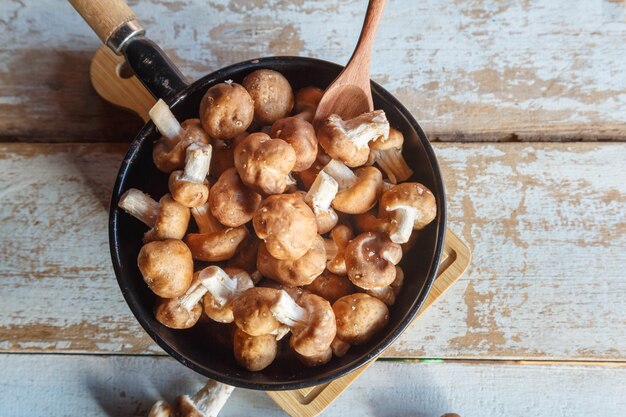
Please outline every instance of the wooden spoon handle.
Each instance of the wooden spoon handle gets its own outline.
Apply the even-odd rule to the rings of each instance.
[[[121,26],[125,23],[134,20],[135,16],[133,12],[123,0],[68,0],[72,5],[105,44],[110,36]]]
[[[386,4],[388,0],[370,0],[369,3],[362,29],[358,42],[353,54],[348,63],[347,66],[354,65],[358,65],[363,74],[367,73],[367,79],[369,79],[369,72],[371,56],[371,50],[373,41]]]

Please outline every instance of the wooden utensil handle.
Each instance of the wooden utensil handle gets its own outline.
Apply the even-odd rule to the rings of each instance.
[[[68,0],[72,5],[105,44],[109,38],[120,26],[129,21],[135,20],[135,15],[125,2],[124,0]]]
[[[360,57],[369,64],[371,52],[371,45],[375,37],[376,32],[386,4],[388,0],[370,0],[357,46],[353,54],[353,57]]]

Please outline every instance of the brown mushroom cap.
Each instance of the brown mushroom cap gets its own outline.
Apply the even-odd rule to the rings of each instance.
[[[252,275],[257,269],[256,264],[258,251],[261,241],[254,233],[251,233],[240,245],[237,252],[228,262],[228,266],[240,268]]]
[[[318,235],[314,240],[310,249],[301,257],[295,260],[279,260],[271,256],[266,247],[265,243],[261,244],[258,252],[257,267],[261,274],[266,277],[288,286],[300,286],[309,284],[324,271],[326,264],[326,257],[324,240]]]
[[[272,288],[272,289],[285,291],[289,296],[297,302],[297,301],[303,294],[307,292],[303,287],[296,287],[285,285],[271,279],[263,279],[259,284],[260,287]]]
[[[207,290],[203,283],[199,278],[199,271],[193,274],[193,280],[191,285],[187,291],[181,296],[169,299],[165,299],[159,298],[155,307],[155,318],[162,324],[168,327],[176,329],[186,329],[195,325],[200,318],[203,310],[202,305],[200,302]]]
[[[316,161],[318,146],[314,128],[309,122],[298,117],[287,117],[278,120],[273,124],[270,133],[270,137],[282,139],[294,148],[296,155],[296,162],[292,170],[298,172],[308,169]]]
[[[358,169],[355,173],[357,179],[353,186],[339,191],[333,200],[332,205],[336,210],[349,214],[358,214],[366,212],[376,204],[382,192],[382,175],[380,171],[374,167],[366,167]]]
[[[317,87],[310,86],[301,89],[296,93],[294,109],[296,114],[301,118],[310,122],[312,122],[318,105],[323,95],[323,90]]]
[[[187,230],[190,217],[190,209],[177,202],[168,193],[160,199],[159,204],[160,208],[153,228],[144,235],[144,242],[154,241],[155,240],[176,239],[180,240],[184,237]]]
[[[294,103],[294,99],[293,92],[288,80],[281,74],[277,71],[266,69],[261,69],[253,72],[245,77],[242,84],[249,93],[254,102],[254,120],[261,125],[269,125],[277,120],[287,116],[292,110]]]
[[[410,237],[412,230],[419,230],[424,228],[435,219],[437,213],[437,209],[435,197],[429,189],[420,183],[412,182],[414,183],[404,183],[396,185],[383,193],[380,203],[380,210],[386,211],[393,220],[393,224],[390,233],[391,240],[397,243],[406,243]]]
[[[353,217],[353,222],[356,228],[360,233],[367,232],[373,232],[388,233],[391,227],[391,223],[389,219],[385,218],[379,218],[375,216],[376,210],[371,210],[354,216]]]
[[[291,328],[292,334],[289,345],[299,354],[305,356],[315,356],[327,351],[336,334],[336,328],[335,317],[330,302],[312,293],[305,293],[298,299],[297,303],[283,291],[278,298],[271,311],[278,320]]]
[[[341,161],[350,167],[356,167],[364,165],[368,160],[370,152],[369,142],[378,140],[387,137],[389,133],[389,124],[383,111],[377,109],[376,111],[365,113],[349,120],[342,120],[340,116],[333,114],[321,121],[316,130],[319,143],[326,153],[333,158]]]
[[[317,235],[316,219],[312,211],[298,196],[291,194],[271,195],[265,199],[253,217],[253,226],[258,237],[265,241],[268,252],[276,259],[287,260],[294,260],[304,255],[310,248]]]
[[[209,184],[206,178],[209,169],[212,153],[212,145],[195,143],[187,147],[186,154],[185,166],[184,170],[173,171],[170,175],[168,183],[168,187],[173,199],[187,207],[196,207],[202,205],[207,201],[209,194]]]
[[[199,119],[188,119],[180,124],[184,131],[184,135],[173,141],[163,136],[153,144],[153,160],[157,168],[162,172],[169,173],[177,169],[181,169],[184,167],[186,155],[186,148],[191,144],[196,142],[208,144],[210,139],[206,131],[203,129]]]
[[[333,352],[330,346],[326,351],[312,356],[305,356],[301,355],[297,352],[295,352],[296,356],[300,362],[306,366],[310,367],[314,367],[323,365],[329,362],[332,358]]]
[[[242,330],[248,334],[254,336],[259,336],[269,334],[279,328],[280,324],[274,317],[270,310],[279,294],[277,290],[269,288],[255,287],[247,290],[240,295],[233,301],[232,306],[235,324]]]
[[[287,177],[296,162],[296,155],[294,149],[287,143],[280,139],[271,139],[267,134],[258,132],[249,135],[235,148],[234,155],[235,166],[243,183],[256,191],[266,194],[279,194],[285,191],[287,184]]]
[[[348,277],[354,285],[367,290],[371,289],[384,287],[390,285],[396,277],[396,272],[395,265],[402,259],[402,250],[399,244],[391,242],[385,234],[372,232],[367,232],[358,236],[347,245],[344,255],[346,263]]]
[[[231,227],[238,227],[250,221],[261,202],[261,196],[257,193],[245,186],[239,177],[235,168],[229,168],[220,176],[211,189],[209,200],[209,206],[212,214],[221,224]]]
[[[187,290],[192,282],[193,272],[193,261],[191,253],[187,246],[181,240],[171,239],[167,239],[162,241],[155,241],[145,244],[141,249],[138,256],[138,267],[148,287],[158,296],[164,298],[173,298],[183,295]]]
[[[356,293],[341,298],[333,304],[333,310],[337,319],[337,338],[352,345],[359,345],[365,343],[371,339],[371,337],[384,328],[388,322],[389,316],[389,311],[386,305],[381,301],[369,295],[362,293]]]
[[[275,337],[271,335],[252,336],[237,328],[234,335],[234,355],[238,364],[250,371],[259,371],[270,365],[276,357],[278,350],[278,344]]]
[[[396,299],[400,292],[402,288],[404,280],[404,274],[402,269],[398,266],[396,266],[396,277],[392,283],[389,286],[370,290],[367,290],[366,293],[377,298],[385,303],[386,305],[391,306],[395,304]]]
[[[171,299],[167,299],[159,298],[155,308],[155,317],[161,324],[174,329],[186,329],[191,327],[196,324],[202,313],[202,304],[195,304],[190,311],[182,307],[180,303],[179,297]]]
[[[336,249],[336,253],[335,256],[328,260],[327,267],[330,272],[342,276],[347,274],[347,270],[345,256],[345,251],[349,242],[353,237],[353,233],[350,227],[346,225],[340,224],[335,227],[331,232],[331,238]]]
[[[250,277],[244,269],[229,267],[224,267],[223,270],[231,279],[227,284],[230,292],[225,295],[232,298],[223,304],[209,291],[204,295],[203,302],[204,313],[212,320],[222,323],[232,323],[234,319],[232,304],[234,300],[239,294],[252,287],[252,282]]]
[[[201,183],[196,183],[184,180],[184,171],[177,170],[171,173],[168,182],[168,189],[175,200],[187,207],[196,207],[205,203],[209,196],[209,184],[206,179]]]
[[[209,262],[216,262],[228,260],[234,256],[238,249],[240,244],[245,240],[249,233],[245,226],[241,226],[234,228],[228,228],[218,231],[210,233],[190,233],[184,239],[192,253],[194,259]]]
[[[356,292],[356,289],[349,279],[345,276],[340,276],[332,273],[326,270],[310,284],[304,287],[308,291],[322,297],[332,303],[333,303],[338,299],[342,297]]]
[[[210,136],[215,139],[228,140],[233,138],[247,129],[252,122],[254,113],[254,102],[245,88],[238,84],[234,83],[221,83],[213,86],[207,90],[201,101],[199,110],[201,123],[203,127]]]

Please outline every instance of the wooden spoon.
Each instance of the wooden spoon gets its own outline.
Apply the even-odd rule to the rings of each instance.
[[[326,90],[317,108],[314,120],[315,125],[333,113],[345,119],[349,119],[374,109],[370,85],[370,74],[371,46],[387,0],[370,0],[359,40],[352,55],[345,68]]]

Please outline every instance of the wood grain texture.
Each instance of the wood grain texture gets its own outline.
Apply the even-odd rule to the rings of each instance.
[[[626,406],[625,368],[590,366],[571,366],[484,364],[384,362],[378,361],[341,397],[329,407],[323,416],[404,417],[436,417],[448,412],[455,412],[464,417],[521,417],[590,416],[621,417]],[[145,417],[152,404],[161,397],[171,402],[180,393],[192,393],[203,385],[205,379],[169,358],[137,357],[106,357],[53,355],[0,355],[0,367],[4,370],[0,385],[0,415],[5,417],[58,416],[113,416]],[[263,392],[237,389],[221,411],[220,416],[286,416]]]
[[[508,144],[435,145],[447,185],[449,224],[474,249],[473,265],[462,279],[385,353],[385,357],[419,357],[626,361],[624,306],[626,302],[626,282],[623,275],[626,241],[626,165],[626,144]],[[5,144],[0,146],[0,169],[4,174],[0,181],[0,289],[0,352],[152,353],[161,351],[142,331],[122,299],[110,265],[107,238],[108,200],[116,172],[125,150],[125,145],[45,145]]]
[[[624,140],[626,133],[626,73],[622,64],[626,51],[626,7],[623,1],[512,0],[504,2],[441,0],[421,2],[389,1],[373,48],[372,77],[396,95],[422,123],[432,139],[448,141],[519,140]],[[68,4],[42,0],[35,2],[10,1],[0,2],[0,139],[38,141],[126,141],[133,136],[139,123],[101,102],[87,84],[88,61],[100,42]],[[302,1],[230,0],[143,0],[130,3],[149,35],[164,47],[191,80],[223,66],[246,59],[271,55],[294,55],[313,56],[345,64],[357,40],[366,0],[339,3],[334,0]]]

